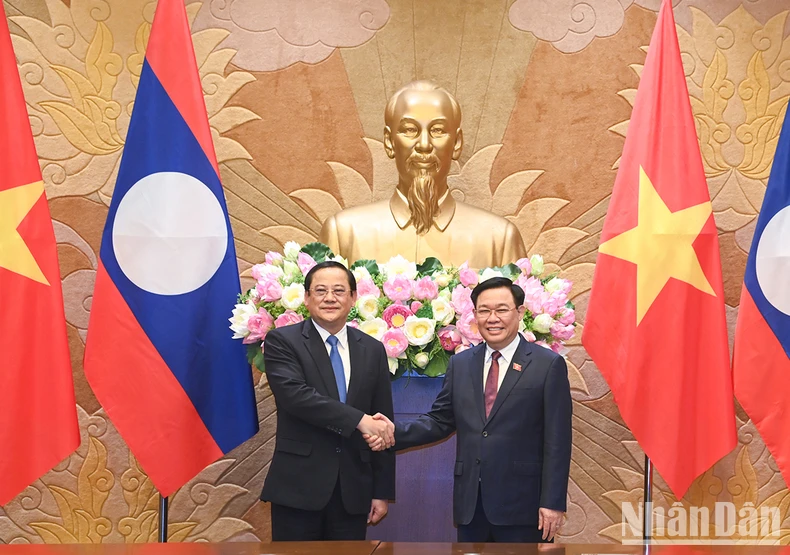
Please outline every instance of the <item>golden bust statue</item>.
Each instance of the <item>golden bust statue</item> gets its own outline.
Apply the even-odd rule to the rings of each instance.
[[[344,210],[324,221],[319,238],[336,253],[351,261],[364,258],[376,260],[382,264],[397,254],[421,263],[426,257],[436,257],[445,264],[460,265],[466,260],[472,268],[499,266],[526,256],[526,250],[519,232],[513,223],[499,216],[455,200],[448,189],[447,178],[452,161],[459,158],[463,144],[460,106],[449,92],[428,81],[416,81],[396,92],[388,102],[385,112],[384,144],[387,155],[395,160],[400,180],[391,199]],[[489,187],[488,183],[481,183],[480,187]]]

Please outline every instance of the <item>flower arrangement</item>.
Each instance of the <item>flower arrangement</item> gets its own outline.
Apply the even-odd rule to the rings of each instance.
[[[349,266],[357,281],[357,301],[348,316],[348,325],[357,328],[382,342],[388,355],[390,372],[397,378],[409,370],[432,378],[446,373],[449,357],[482,341],[474,314],[471,293],[476,284],[492,277],[509,277],[524,290],[526,311],[519,332],[529,341],[563,354],[565,342],[573,336],[576,324],[573,304],[568,299],[572,283],[553,275],[544,275],[544,261],[538,254],[504,266],[474,271],[465,263],[458,267],[445,267],[435,258],[427,258],[421,265],[397,255],[383,265],[371,260],[358,260]],[[247,346],[248,359],[257,368],[263,370],[263,340],[271,329],[303,321],[309,315],[304,305],[304,276],[318,261],[335,260],[348,267],[348,260],[335,256],[325,244],[313,243],[302,246],[294,242],[287,242],[282,254],[272,251],[266,254],[264,263],[253,266],[251,270],[256,286],[240,296],[229,320],[234,339],[241,339]]]

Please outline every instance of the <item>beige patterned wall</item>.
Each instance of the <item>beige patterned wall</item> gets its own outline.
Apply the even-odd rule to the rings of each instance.
[[[527,245],[575,282],[574,299],[583,322],[599,237],[659,0],[419,0],[209,0],[188,3],[209,116],[243,271],[288,240],[314,240],[324,218],[340,209],[388,196],[397,176],[382,147],[383,108],[389,95],[413,78],[431,78],[455,93],[463,107],[466,149],[450,180],[457,195],[516,221]],[[0,510],[0,542],[140,542],[155,538],[157,495],[87,386],[81,364],[101,233],[119,164],[155,3],[144,0],[4,0],[57,235],[83,441],[79,451]],[[720,237],[729,323],[733,331],[748,248],[790,93],[790,5],[784,0],[680,0],[675,9],[690,94]],[[594,542],[619,540],[620,501],[641,499],[643,454],[620,418],[605,382],[579,343],[579,332],[568,354],[575,405],[569,517],[563,541]],[[268,509],[256,501],[273,450],[274,403],[263,379],[257,388],[261,433],[201,474],[170,500],[172,539],[216,541],[268,539]],[[715,500],[780,507],[784,530],[790,535],[790,494],[754,427],[739,408],[739,447],[695,483],[683,502],[710,506]],[[657,502],[668,507],[674,500],[659,478]]]

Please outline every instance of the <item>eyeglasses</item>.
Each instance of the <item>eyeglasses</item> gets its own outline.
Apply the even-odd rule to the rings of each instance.
[[[331,292],[336,298],[341,299],[348,295],[350,291],[346,289],[342,288],[337,288],[329,289],[325,287],[320,287],[320,286],[311,290],[312,294],[317,298],[323,298]]]
[[[479,317],[485,319],[489,318],[493,312],[497,317],[502,318],[506,316],[510,312],[517,309],[517,307],[512,307],[510,308],[499,308],[492,310],[487,308],[475,309],[475,314]]]

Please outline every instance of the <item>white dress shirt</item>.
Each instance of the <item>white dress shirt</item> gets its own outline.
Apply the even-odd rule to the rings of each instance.
[[[347,326],[345,325],[338,333],[334,334],[338,341],[338,348],[343,365],[347,392],[349,387],[351,372],[350,355],[349,357],[348,341]],[[331,351],[331,346],[327,341],[328,337],[332,334],[320,326],[313,320],[313,324],[323,340],[328,355]]]
[[[520,334],[517,334],[513,341],[504,348],[499,350],[500,355],[499,362],[499,371],[497,387],[498,391],[510,366],[520,341]],[[483,389],[485,392],[485,387],[492,360],[492,354],[496,351],[486,344],[483,374]]]

